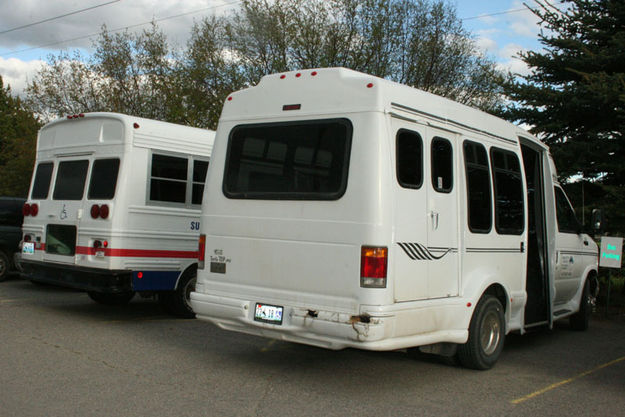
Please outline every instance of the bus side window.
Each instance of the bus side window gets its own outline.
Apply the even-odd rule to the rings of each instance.
[[[396,139],[396,167],[397,180],[402,187],[416,189],[420,188],[423,182],[423,144],[420,134],[403,129],[398,131]]]
[[[522,179],[519,160],[516,154],[510,151],[493,147],[491,150],[491,161],[494,185],[495,203],[495,226],[497,233],[502,234],[519,235],[523,233],[524,227],[524,208]]]
[[[431,149],[431,177],[432,185],[435,191],[443,193],[450,193],[453,187],[453,153],[452,146],[450,141],[439,137],[432,138]]]
[[[187,174],[188,159],[166,155],[152,154],[149,200],[157,202],[186,203]]]
[[[192,204],[197,205],[201,205],[204,191],[204,186],[206,178],[207,170],[209,165],[209,161],[195,160],[193,162],[193,174],[192,197]]]
[[[489,233],[492,227],[491,191],[489,167],[487,153],[485,147],[481,144],[466,140],[463,146],[465,164],[467,187],[467,192],[468,226],[470,231],[474,233]]]

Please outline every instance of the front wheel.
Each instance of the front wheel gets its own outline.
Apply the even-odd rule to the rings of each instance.
[[[103,293],[99,292],[89,291],[88,294],[91,299],[99,304],[115,306],[124,305],[130,302],[130,300],[134,297],[135,293],[133,291],[121,293]]]
[[[505,325],[502,305],[498,299],[493,296],[488,295],[484,295],[480,300],[474,312],[470,323],[468,340],[465,344],[458,346],[458,358],[461,364],[466,367],[479,370],[484,370],[489,369],[495,364],[503,349],[505,334]]]
[[[194,292],[197,279],[197,271],[186,271],[180,279],[176,290],[172,291],[163,292],[159,294],[159,302],[167,312],[176,316],[183,318],[194,318],[195,314],[191,307],[190,300],[190,295],[193,290]]]

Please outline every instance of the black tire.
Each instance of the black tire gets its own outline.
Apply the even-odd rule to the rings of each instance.
[[[100,304],[106,305],[115,306],[125,305],[129,303],[136,293],[132,291],[123,293],[105,293],[89,291],[88,294],[91,299],[96,302]]]
[[[493,296],[488,295],[484,295],[477,304],[470,323],[468,341],[464,344],[458,346],[458,359],[463,366],[468,368],[480,370],[490,369],[497,361],[503,349],[505,334],[505,323],[502,305],[498,299]]]
[[[592,311],[592,305],[590,291],[590,284],[587,279],[584,284],[584,288],[581,297],[579,310],[569,318],[570,328],[577,331],[584,331],[588,329],[591,315]]]
[[[197,270],[192,270],[184,273],[180,279],[176,290],[163,292],[159,293],[159,302],[167,312],[175,316],[183,318],[194,318],[195,314],[191,308],[190,299],[190,293],[194,291],[197,278]]]
[[[11,264],[9,258],[4,252],[5,251],[0,250],[0,282],[4,281],[7,279],[11,266]]]

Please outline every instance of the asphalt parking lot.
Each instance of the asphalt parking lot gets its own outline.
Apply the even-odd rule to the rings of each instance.
[[[38,285],[14,277],[0,286],[0,416],[141,416],[146,415],[213,416],[427,416],[431,415],[530,416],[560,416],[623,415],[625,408],[625,321],[624,317],[595,318],[587,332],[573,332],[564,322],[551,331],[544,330],[522,336],[509,335],[499,363],[489,371],[475,371],[443,364],[433,358],[417,356],[406,352],[369,352],[352,349],[332,351],[223,331],[205,322],[172,318],[163,313],[156,302],[136,298],[126,307],[108,307],[95,304],[84,293]]]

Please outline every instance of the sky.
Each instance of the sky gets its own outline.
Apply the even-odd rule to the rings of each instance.
[[[58,55],[61,51],[70,52],[78,50],[84,55],[92,53],[91,45],[105,24],[110,31],[126,28],[130,31],[139,31],[147,27],[152,20],[156,20],[160,29],[164,31],[169,41],[174,44],[185,45],[193,22],[210,15],[226,13],[241,2],[236,0],[41,0],[0,0],[0,73],[6,86],[10,84],[13,94],[21,95],[27,84],[46,61],[49,55]],[[502,67],[523,75],[529,71],[515,55],[522,50],[540,50],[540,45],[537,40],[539,29],[535,16],[518,0],[446,0],[457,8],[457,15],[472,34],[478,47]]]

